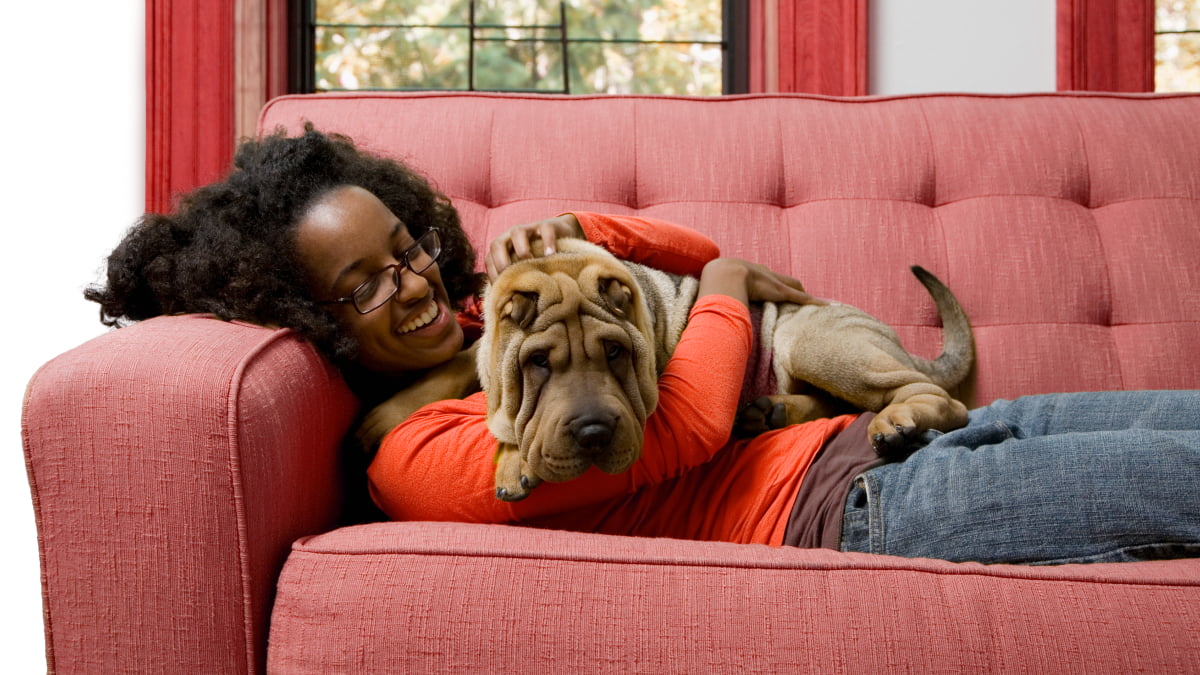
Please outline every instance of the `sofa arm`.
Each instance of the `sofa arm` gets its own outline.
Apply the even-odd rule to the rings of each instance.
[[[356,403],[335,370],[294,333],[192,316],[160,317],[105,334],[47,363],[28,385],[22,422],[24,446],[38,526],[48,664],[56,672],[258,672],[264,668],[269,614],[278,573],[293,539],[330,529],[338,520],[340,500],[339,444],[355,413]]]

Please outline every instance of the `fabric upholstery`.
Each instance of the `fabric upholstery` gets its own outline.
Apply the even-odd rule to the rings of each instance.
[[[388,523],[345,529],[298,542],[285,568],[275,615],[269,664],[272,671],[292,673],[365,672],[611,672],[615,673],[788,672],[1185,672],[1192,669],[1199,645],[1192,628],[1200,617],[1200,561],[1035,568],[958,564],[810,550],[536,531],[525,528],[435,523]]]
[[[46,363],[29,386],[22,425],[41,544],[49,668],[61,673],[234,673],[261,672],[275,580],[291,542],[299,536],[326,531],[337,522],[340,487],[336,448],[356,406],[336,373],[294,334],[196,316],[162,317],[106,334]]]
[[[1200,96],[1146,98],[1107,95],[929,96],[876,99],[753,96],[716,99],[633,97],[560,99],[491,95],[347,95],[277,99],[265,109],[261,127],[297,129],[304,119],[323,129],[335,129],[421,169],[453,200],[479,245],[513,224],[572,209],[650,215],[694,227],[714,238],[726,255],[750,258],[799,277],[813,293],[858,305],[894,325],[912,349],[936,355],[939,336],[934,306],[906,268],[919,263],[949,283],[974,323],[980,354],[975,402],[1051,391],[1195,386],[1200,322],[1200,268],[1193,260],[1200,242],[1200,175],[1195,152],[1200,145]]]
[[[48,657],[56,672],[262,672],[300,672],[494,671],[540,666],[592,672],[873,671],[1185,672],[1200,662],[1198,560],[1059,568],[988,567],[813,551],[436,523],[383,523],[338,529],[339,442],[357,406],[336,374],[291,333],[190,316],[158,318],[90,341],[46,364],[29,385],[22,427],[41,545]],[[291,96],[267,104],[259,128],[298,130],[305,120],[415,165],[453,200],[477,246],[513,224],[574,209],[650,215],[694,227],[715,239],[726,255],[750,258],[802,278],[812,293],[856,304],[893,324],[911,350],[933,356],[940,341],[935,307],[906,269],[920,263],[948,282],[974,322],[979,351],[973,402],[1056,390],[1200,387],[1200,96],[1038,95],[947,95],[848,100],[792,95],[719,98],[579,97],[425,93]]]

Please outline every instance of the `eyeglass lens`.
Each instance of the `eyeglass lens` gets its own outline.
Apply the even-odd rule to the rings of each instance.
[[[404,251],[400,256],[401,262],[384,268],[367,280],[355,290],[352,297],[355,307],[359,313],[365,314],[374,310],[386,303],[393,297],[400,287],[402,267],[406,267],[416,274],[420,274],[430,267],[438,258],[441,252],[440,239],[436,230],[430,230],[419,237],[415,244]]]

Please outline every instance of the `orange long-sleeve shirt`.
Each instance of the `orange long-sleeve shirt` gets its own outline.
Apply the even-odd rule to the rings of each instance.
[[[424,406],[385,438],[368,472],[371,495],[392,519],[508,523],[615,534],[773,544],[781,544],[793,501],[809,465],[824,442],[854,420],[849,416],[789,427],[746,441],[729,441],[748,355],[754,344],[749,313],[738,300],[712,294],[697,301],[682,339],[659,381],[659,405],[647,420],[642,458],[627,472],[611,476],[594,469],[567,483],[543,483],[525,500],[511,504],[495,498],[493,453],[496,445],[486,426],[486,400],[483,394]],[[589,238],[625,257],[680,273],[696,272],[717,253],[709,240],[689,230],[647,219],[576,213]]]

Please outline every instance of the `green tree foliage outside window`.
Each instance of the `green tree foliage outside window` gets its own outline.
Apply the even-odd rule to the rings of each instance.
[[[315,86],[318,91],[357,89],[461,89],[587,93],[647,93],[715,95],[722,94],[722,0],[622,0],[595,2],[580,0],[522,2],[482,0],[458,0],[316,0],[312,13],[315,44]]]

